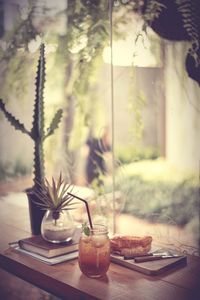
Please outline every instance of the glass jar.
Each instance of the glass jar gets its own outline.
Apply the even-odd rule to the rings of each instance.
[[[93,225],[93,229],[90,229],[90,234],[85,236],[84,231],[79,241],[79,256],[78,260],[79,262],[79,266],[83,274],[87,275],[85,276],[96,278],[105,275],[109,267],[110,263],[110,241],[108,235],[108,231],[106,226],[97,224],[99,225]]]
[[[55,243],[59,243],[66,242],[71,240],[75,229],[75,225],[74,224],[73,219],[69,213],[69,212],[64,210],[60,212],[52,212],[51,210],[47,210],[43,218],[41,225],[41,234],[44,239],[50,242]]]

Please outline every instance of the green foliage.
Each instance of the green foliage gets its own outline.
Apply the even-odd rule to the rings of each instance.
[[[18,176],[23,176],[28,175],[31,173],[31,169],[26,166],[21,158],[17,158],[15,162],[14,163],[8,162],[4,162],[0,161],[0,181],[2,181],[8,178],[14,178]]]
[[[31,168],[26,166],[24,163],[22,158],[18,158],[14,163],[13,172],[13,177],[17,176],[21,176],[30,175],[31,173]]]
[[[188,230],[192,231],[198,238],[199,232],[199,181],[198,174],[192,174],[176,168],[164,160],[158,159],[159,160],[147,161],[142,161],[120,166],[116,171],[115,185],[116,191],[120,191],[120,199],[115,205],[121,209],[119,211],[151,222],[175,225],[178,226],[186,226]],[[112,185],[107,178],[106,185],[106,192],[112,192]],[[105,206],[108,207],[111,203],[107,201]]]
[[[32,73],[32,69],[34,61],[33,57],[29,55],[28,57],[26,52],[18,51],[16,54],[11,57],[7,58],[7,60],[3,60],[5,58],[0,56],[0,65],[1,67],[0,72],[1,82],[0,80],[1,97],[7,102],[10,97],[14,96],[19,99],[21,103],[25,101],[26,100],[26,96],[28,92],[30,79]],[[26,74],[26,76],[23,75]]]
[[[153,221],[160,221],[164,220],[166,221],[165,217],[167,217],[175,223],[179,225],[185,225],[190,222],[198,209],[198,186],[193,186],[190,179],[177,183],[152,182],[143,180],[141,177],[134,176],[132,177],[126,178],[126,182],[124,182],[124,186],[122,188],[126,189],[128,192],[124,209],[124,212],[129,213],[133,215]]]
[[[146,7],[145,12],[143,16],[144,19],[147,24],[151,24],[155,19],[159,17],[162,11],[166,9],[166,8],[165,4],[161,3],[160,1],[154,0],[149,0],[147,1],[146,2]]]
[[[25,99],[24,95],[27,93],[28,80],[30,75],[32,62],[33,62],[24,50],[28,50],[28,43],[35,38],[39,34],[38,30],[35,26],[33,21],[39,5],[38,1],[28,0],[27,7],[27,13],[26,17],[21,18],[20,13],[15,20],[12,20],[13,26],[11,30],[5,32],[5,34],[2,39],[2,45],[0,48],[0,62],[1,66],[0,71],[0,75],[2,80],[0,81],[1,97],[6,101],[8,100],[10,95],[15,94],[21,101]]]
[[[142,90],[138,88],[138,86],[134,68],[132,68],[131,71],[132,83],[130,86],[129,91],[129,95],[128,106],[129,112],[133,117],[132,116],[133,122],[133,124],[129,130],[134,140],[134,143],[141,140],[144,128],[143,116],[142,114],[143,110],[147,103],[147,99]]]
[[[198,18],[199,10],[199,5],[198,1],[179,0],[175,0],[175,2],[177,6],[177,8],[181,15],[183,23],[183,26],[191,40],[190,47],[188,51],[193,58],[195,63],[195,64],[196,69],[199,65],[200,54],[199,56],[200,48],[199,41],[200,35],[199,31],[200,25]],[[199,83],[199,76],[197,82]],[[198,72],[198,70],[195,71]]]
[[[127,147],[123,146],[118,146],[116,150],[116,159],[122,164],[126,164],[137,161],[152,159],[153,160],[158,158],[159,156],[159,151],[157,148],[153,147],[143,147],[145,148],[139,147],[141,148],[131,146]]]
[[[87,226],[87,222],[86,222],[82,224],[82,231],[86,236],[90,236],[90,229],[88,225]]]
[[[13,167],[10,162],[0,161],[0,181],[2,181],[9,177],[12,177],[14,173]]]

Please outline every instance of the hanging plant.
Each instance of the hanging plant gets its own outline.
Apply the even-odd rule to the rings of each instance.
[[[190,41],[190,47],[187,54],[185,63],[187,72],[189,76],[200,84],[200,23],[199,19],[200,11],[199,1],[197,0],[145,0],[142,11],[143,17],[146,23],[160,36],[165,39],[176,41]]]

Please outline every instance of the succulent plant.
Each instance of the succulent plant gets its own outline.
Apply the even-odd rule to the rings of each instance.
[[[33,192],[37,195],[37,198],[41,200],[39,201],[34,201],[36,205],[37,205],[43,210],[48,210],[52,211],[52,215],[54,220],[56,221],[59,217],[61,211],[74,209],[74,204],[76,204],[71,201],[75,198],[67,193],[73,191],[73,186],[70,184],[68,184],[63,180],[61,172],[58,180],[57,183],[53,177],[52,178],[52,183],[50,183],[45,177],[45,181],[41,184],[39,184],[37,189]]]
[[[36,83],[35,81],[36,88],[36,92],[34,106],[34,110],[32,128],[30,131],[17,119],[7,110],[4,103],[2,99],[0,99],[0,109],[4,114],[7,119],[10,123],[16,130],[20,130],[23,133],[27,134],[34,142],[34,181],[35,185],[40,184],[44,181],[44,163],[43,144],[46,138],[53,134],[56,128],[57,128],[62,116],[62,109],[59,109],[55,114],[50,124],[49,128],[45,132],[44,127],[44,99],[43,92],[44,94],[45,74],[45,67],[46,63],[45,58],[45,48],[44,44],[41,44],[40,49],[40,55],[37,70]]]
[[[40,234],[40,228],[42,219],[44,215],[44,211],[41,211],[34,203],[34,201],[40,202],[40,198],[37,198],[34,192],[40,186],[43,184],[45,177],[44,158],[43,147],[45,139],[54,133],[55,129],[58,128],[59,123],[61,120],[63,111],[62,109],[58,109],[53,118],[49,126],[45,132],[44,125],[44,98],[45,72],[45,68],[46,64],[45,57],[45,45],[41,43],[40,50],[40,55],[37,68],[36,82],[35,83],[36,89],[34,105],[33,119],[32,126],[31,130],[29,130],[14,116],[7,110],[4,103],[2,99],[0,99],[0,109],[4,114],[7,119],[14,128],[26,134],[33,140],[34,144],[34,162],[33,167],[34,179],[33,177],[34,185],[32,188],[26,190],[27,195],[29,200],[29,208],[31,225],[31,229],[33,234]]]

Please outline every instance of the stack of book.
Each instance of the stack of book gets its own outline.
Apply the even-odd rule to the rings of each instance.
[[[28,237],[23,239],[18,240],[20,241],[10,243],[10,247],[11,247],[20,252],[30,256],[47,264],[52,265],[57,264],[61,262],[77,258],[78,256],[78,243],[80,236],[81,232],[81,228],[77,228],[74,234],[71,242],[65,243],[56,244],[48,242],[43,239],[41,235]]]

